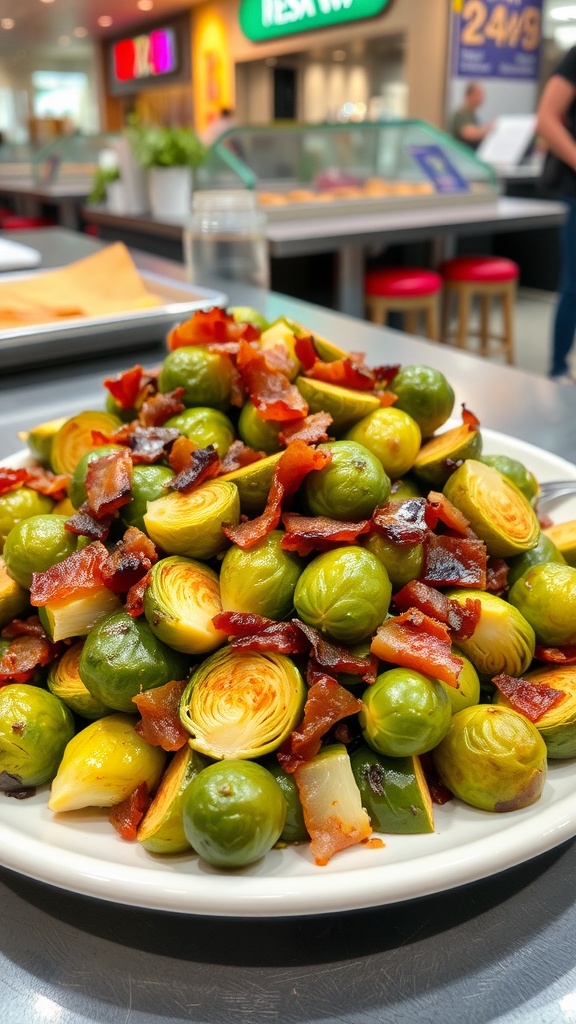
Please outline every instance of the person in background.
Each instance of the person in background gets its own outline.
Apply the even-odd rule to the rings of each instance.
[[[234,115],[234,111],[229,108],[222,108],[218,116],[213,119],[208,125],[201,137],[203,143],[207,146],[214,145],[221,135],[229,129],[236,125],[236,121]]]
[[[568,358],[573,345],[576,328],[576,47],[572,47],[563,58],[544,88],[537,111],[536,133],[543,140],[552,156],[552,162],[547,161],[549,170],[544,170],[543,183],[549,192],[566,203],[568,207],[568,216],[561,230],[561,275],[558,300],[554,317],[552,354],[550,374],[557,382],[576,385],[576,377],[569,368]]]
[[[450,132],[454,138],[473,149],[476,149],[482,140],[493,127],[492,122],[480,124],[476,111],[484,104],[485,96],[484,90],[477,82],[470,82],[466,85],[463,104],[452,115],[450,126]]]

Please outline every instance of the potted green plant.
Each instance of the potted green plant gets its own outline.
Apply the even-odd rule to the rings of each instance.
[[[175,219],[185,217],[190,209],[194,169],[202,164],[206,156],[207,149],[191,129],[139,124],[130,126],[126,132],[136,158],[141,165],[149,169],[149,196],[152,215],[160,219]]]

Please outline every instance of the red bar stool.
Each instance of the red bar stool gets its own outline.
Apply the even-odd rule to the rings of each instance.
[[[422,314],[424,321],[424,334],[431,340],[437,341],[439,337],[439,298],[442,286],[442,279],[436,272],[418,268],[406,267],[402,268],[385,268],[368,270],[365,280],[365,300],[368,319],[375,323],[386,325],[390,313],[395,312],[403,315],[403,326],[408,333],[417,334],[419,317]]]
[[[512,260],[500,257],[458,257],[447,261],[439,267],[444,283],[444,302],[442,320],[442,341],[448,341],[455,337],[458,348],[466,348],[468,337],[478,337],[480,341],[479,354],[488,357],[490,340],[499,341],[508,364],[514,363],[513,340],[513,317],[519,266]],[[502,319],[502,334],[495,334],[490,329],[490,312],[493,299],[500,300]],[[479,330],[471,330],[471,312],[474,299],[479,303]],[[456,305],[457,323],[455,333],[449,333],[449,324],[454,301]]]
[[[14,215],[11,215],[0,218],[0,228],[3,230],[11,230],[28,229],[42,227],[55,226],[55,221],[46,218],[34,217],[26,217]]]

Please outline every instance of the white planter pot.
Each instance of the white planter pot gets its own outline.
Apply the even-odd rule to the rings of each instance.
[[[106,205],[109,212],[118,215],[124,215],[128,212],[126,208],[125,188],[121,180],[109,182],[106,187]]]
[[[185,218],[190,214],[192,191],[192,170],[188,167],[178,166],[174,167],[150,167],[148,183],[149,190],[150,210],[153,217],[157,219],[178,219]]]

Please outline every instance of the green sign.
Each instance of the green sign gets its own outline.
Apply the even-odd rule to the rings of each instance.
[[[241,0],[239,15],[240,24],[243,32],[251,41],[258,42],[310,30],[328,27],[373,16],[382,12],[389,4],[391,0]]]

